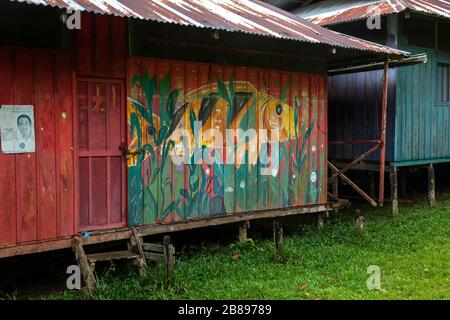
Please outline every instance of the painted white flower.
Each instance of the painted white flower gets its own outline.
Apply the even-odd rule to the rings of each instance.
[[[271,174],[272,172],[272,176],[275,177],[277,176],[278,172],[278,168],[273,168]]]

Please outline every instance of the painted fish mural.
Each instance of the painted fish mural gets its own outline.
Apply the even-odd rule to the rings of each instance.
[[[214,136],[207,134],[210,129],[215,129],[223,136],[228,128],[240,128],[242,122],[250,108],[255,108],[257,116],[257,134],[264,134],[263,141],[271,141],[270,133],[277,130],[277,142],[283,142],[296,136],[296,126],[294,122],[294,117],[290,117],[294,112],[294,108],[281,100],[273,97],[264,92],[260,92],[249,82],[244,81],[226,82],[221,83],[219,79],[216,83],[205,85],[186,94],[185,101],[175,113],[171,121],[171,125],[167,133],[168,140],[174,142],[174,146],[169,151],[169,155],[176,153],[180,156],[184,153],[183,139],[187,134],[193,148],[195,141],[195,132],[190,122],[183,123],[184,116],[193,112],[201,126],[202,131],[199,135],[203,146],[214,148],[224,148],[226,136],[220,141],[215,141]],[[161,126],[159,116],[153,114],[154,127],[144,135],[143,144],[151,144],[155,141],[150,137],[160,130]],[[245,152],[245,146],[258,146],[258,135],[254,135],[251,140],[246,143],[237,150],[238,155]],[[129,97],[128,102],[128,113],[133,112],[140,103]],[[249,159],[257,159],[260,148],[248,148],[249,153]],[[235,91],[232,97],[227,97],[226,89],[233,86]],[[130,148],[136,148],[137,136],[130,143]],[[213,114],[220,114],[212,120],[211,119]],[[222,120],[220,115],[226,115],[226,119]],[[234,105],[234,110],[228,106],[232,104]],[[235,101],[230,102],[231,98]]]
[[[265,208],[289,206],[304,202],[313,202],[319,199],[311,199],[311,194],[318,195],[316,178],[313,182],[303,173],[303,167],[308,164],[316,176],[315,163],[310,164],[307,158],[310,138],[316,125],[316,120],[313,116],[306,122],[300,120],[301,101],[294,96],[288,99],[285,94],[291,84],[289,80],[284,83],[279,99],[264,90],[259,90],[249,81],[235,80],[235,74],[223,82],[218,74],[213,81],[188,91],[172,86],[170,73],[158,77],[145,71],[131,77],[132,95],[128,98],[129,152],[128,160],[129,200],[129,225],[177,221],[209,216],[254,210],[260,206]],[[248,160],[242,164],[225,161],[228,156],[224,144],[228,130],[254,130],[258,133],[241,142],[234,138],[232,147],[235,154]],[[260,175],[263,155],[274,152],[273,143],[279,144],[276,168],[269,177]],[[210,156],[224,160],[220,162],[193,161],[195,147],[200,148]],[[173,161],[173,155],[183,155],[192,160],[181,164]],[[311,190],[304,200],[300,199],[300,188]],[[210,133],[213,128],[220,136]],[[202,132],[195,132],[199,124]],[[186,136],[190,146],[186,150]]]

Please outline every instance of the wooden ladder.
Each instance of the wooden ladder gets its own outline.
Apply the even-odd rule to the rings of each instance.
[[[90,294],[96,285],[96,279],[94,275],[96,263],[104,261],[125,260],[129,260],[138,268],[140,276],[144,276],[147,265],[145,260],[160,261],[166,261],[166,274],[169,280],[169,284],[171,284],[173,276],[174,255],[175,251],[173,246],[170,242],[170,236],[164,236],[164,244],[144,243],[142,238],[138,233],[136,229],[133,229],[131,237],[128,244],[128,250],[107,252],[91,254],[86,254],[82,243],[82,239],[77,236],[72,239],[72,247],[79,267],[83,277],[83,286],[82,290],[86,293]]]

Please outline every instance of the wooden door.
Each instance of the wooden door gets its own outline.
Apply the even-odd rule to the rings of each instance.
[[[125,131],[126,120],[124,94],[124,85],[122,81],[97,79],[77,79],[77,126],[76,133],[78,142],[77,147],[78,168],[77,172],[78,192],[78,225],[79,231],[115,228],[126,226],[126,160],[121,151],[120,146],[125,143],[126,138]]]

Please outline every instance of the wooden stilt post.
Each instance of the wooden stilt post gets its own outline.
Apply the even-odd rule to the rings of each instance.
[[[139,253],[139,258],[134,259],[134,262],[138,268],[139,272],[139,274],[142,278],[145,274],[145,271],[147,266],[143,249],[143,242],[142,238],[138,233],[137,229],[133,229],[132,237],[130,239],[131,248],[135,250]]]
[[[84,281],[83,290],[85,293],[90,294],[95,286],[96,282],[93,269],[90,264],[88,260],[82,245],[81,239],[78,237],[74,237],[72,240],[72,248],[76,258],[79,267],[83,277],[83,283]]]
[[[358,216],[356,219],[355,225],[357,230],[360,232],[362,232],[364,228],[364,216]]]
[[[435,175],[434,168],[433,164],[429,164],[428,167],[428,196],[429,204],[432,208],[433,207],[436,205],[435,188]]]
[[[376,198],[375,183],[375,173],[373,171],[369,171],[369,176],[370,194],[371,198],[374,199]]]
[[[280,256],[283,255],[283,230],[279,222],[274,222],[273,225],[274,240],[276,252],[276,254]]]
[[[391,193],[392,209],[392,213],[393,217],[399,216],[398,215],[398,191],[397,174],[397,170],[395,166],[393,166],[390,171],[390,175]]]
[[[324,220],[323,215],[324,214],[320,213],[318,214],[317,215],[317,230],[320,231],[323,229],[324,225]]]
[[[244,221],[239,224],[239,241],[240,243],[244,243],[247,242],[248,238],[248,234],[247,231],[249,227],[249,221]]]
[[[166,261],[166,275],[170,286],[171,285],[173,284],[173,275],[175,259],[174,254],[175,252],[174,247],[171,243],[170,236],[164,236],[164,253]]]
[[[337,198],[339,198],[339,179],[337,178],[332,181],[332,189],[333,195]]]
[[[380,170],[379,193],[379,205],[382,206],[384,205],[384,194],[385,172],[385,166],[386,144],[386,137],[387,115],[388,88],[388,77],[389,59],[387,56],[384,68],[383,87],[383,93],[381,113],[381,134],[380,141],[381,139],[380,156]]]

